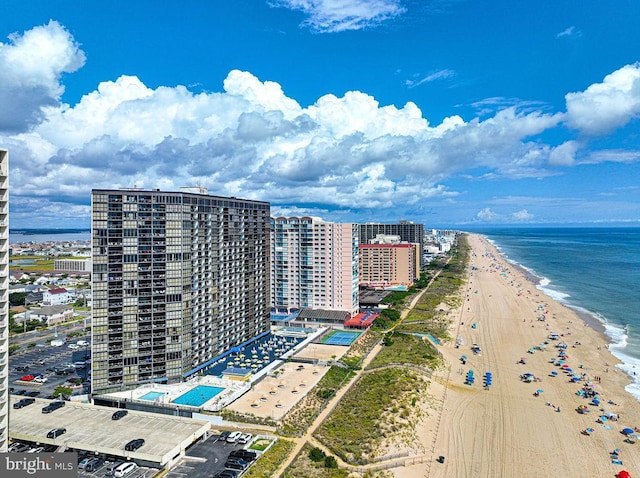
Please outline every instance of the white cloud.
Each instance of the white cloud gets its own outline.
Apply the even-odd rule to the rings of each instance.
[[[586,90],[581,92],[569,93],[565,96],[567,109],[566,121],[569,126],[590,135],[598,135],[608,133],[617,128],[623,126],[640,115],[640,62],[625,66],[606,76],[602,83],[591,84]]]
[[[421,85],[425,83],[432,82],[438,80],[451,78],[455,75],[455,71],[448,69],[445,69],[432,73],[421,79],[417,80],[408,80],[404,83],[410,88],[413,88]]]
[[[529,222],[533,220],[534,216],[534,215],[529,213],[526,209],[523,209],[512,214],[511,216],[515,221],[520,222]]]
[[[0,103],[2,110],[0,117],[0,130],[15,132],[26,131],[43,119],[45,107],[56,107],[65,88],[61,84],[62,73],[69,73],[77,70],[84,64],[85,56],[68,32],[58,23],[52,20],[47,25],[36,27],[20,35],[15,33],[9,37],[10,43],[0,43]]]
[[[341,97],[327,94],[305,109],[285,94],[278,83],[261,81],[248,72],[232,71],[225,80],[223,92],[194,94],[181,86],[150,89],[136,77],[126,76],[100,84],[96,90],[85,95],[76,106],[65,105],[47,110],[48,117],[30,133],[11,137],[23,154],[11,158],[16,169],[11,179],[24,196],[57,197],[64,201],[86,199],[90,188],[131,186],[176,189],[186,184],[201,184],[218,194],[260,199],[282,204],[324,204],[342,208],[371,208],[418,203],[421,199],[456,195],[439,182],[466,168],[487,167],[499,175],[517,176],[530,174],[544,165],[545,148],[522,141],[558,124],[557,116],[538,113],[523,114],[507,108],[486,121],[466,122],[455,115],[432,127],[414,102],[399,108],[393,105],[382,106],[372,96],[353,90]]]
[[[497,213],[490,208],[487,207],[480,210],[475,217],[475,222],[494,223],[492,224],[501,223],[519,223],[532,222],[535,216],[524,209],[508,214],[503,214]]]
[[[483,222],[495,222],[499,220],[500,220],[500,216],[494,212],[489,208],[483,208],[483,209],[479,211],[476,215],[476,219]]]
[[[549,155],[549,164],[557,166],[569,166],[573,165],[575,161],[575,157],[576,153],[580,146],[578,142],[570,140],[552,149]]]
[[[578,30],[575,26],[571,26],[555,35],[557,39],[565,37],[580,37],[582,34],[580,30]]]
[[[274,7],[282,7],[303,12],[308,17],[302,24],[318,32],[337,32],[351,30],[359,30],[377,26],[383,22],[398,16],[406,12],[400,0],[271,0],[270,5]]]

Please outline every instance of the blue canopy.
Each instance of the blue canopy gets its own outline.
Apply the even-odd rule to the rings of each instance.
[[[622,433],[625,435],[630,435],[634,434],[634,430],[631,428],[627,428],[629,427],[622,429]]]

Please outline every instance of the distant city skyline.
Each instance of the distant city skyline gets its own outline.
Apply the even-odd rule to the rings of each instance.
[[[305,2],[289,0],[196,1],[178,5],[140,0],[126,4],[5,0],[0,6],[0,147],[11,151],[11,228],[90,227],[90,189],[136,187],[178,191],[181,186],[203,186],[216,195],[270,202],[273,216],[311,216],[344,223],[415,221],[430,227],[468,229],[490,225],[640,225],[640,28],[640,2],[605,2],[593,0],[515,4],[501,0],[353,0]]]

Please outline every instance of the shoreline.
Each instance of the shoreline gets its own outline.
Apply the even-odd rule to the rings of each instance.
[[[532,283],[536,289],[548,296],[541,284],[545,278],[538,275],[533,271],[525,266],[513,260],[508,258],[499,246],[492,240],[483,234],[478,234],[494,247],[502,258],[516,269],[523,275],[525,279]],[[597,332],[605,336],[608,341],[613,344],[612,339],[606,333],[606,325],[592,313],[586,310],[567,302],[549,297],[553,300],[570,309],[576,313],[586,324]],[[464,233],[467,234],[474,234],[472,233]]]
[[[422,428],[422,443],[433,451],[428,477],[511,476],[534,477],[543,476],[613,476],[624,468],[636,476],[640,469],[640,459],[634,445],[626,442],[621,428],[640,426],[640,403],[625,389],[633,380],[617,366],[620,362],[609,349],[611,339],[577,311],[536,287],[530,287],[530,276],[510,261],[484,235],[468,234],[471,253],[461,308],[451,311],[451,337],[462,336],[464,345],[457,348],[454,342],[438,346],[446,366],[432,381],[433,394],[441,397],[441,411],[429,417]],[[587,386],[596,389],[603,405],[593,405],[577,393]],[[423,477],[418,467],[410,466],[393,472],[398,477]],[[572,371],[572,376],[559,364],[557,344],[566,343],[566,362]],[[620,420],[599,423],[600,413],[616,413]],[[493,384],[483,387],[483,377],[487,371],[493,374]],[[475,370],[476,382],[464,383],[469,370]],[[536,378],[531,384],[519,378],[526,372]],[[620,448],[620,460],[613,460],[610,452]],[[471,344],[477,344],[482,352],[472,353]],[[582,405],[588,406],[590,413],[580,413]],[[461,363],[462,353],[469,359]],[[585,429],[595,430],[586,435]]]
[[[590,328],[602,335],[607,344],[607,348],[615,358],[616,364],[629,378],[629,383],[624,389],[640,403],[640,377],[636,375],[636,370],[640,365],[640,358],[627,354],[623,348],[627,338],[626,327],[609,323],[605,317],[596,312],[591,311],[579,305],[555,296],[559,293],[552,287],[548,287],[542,281],[550,281],[546,277],[539,275],[524,265],[509,258],[496,241],[483,234],[465,232],[469,235],[474,234],[484,238],[506,262],[522,273],[525,279],[533,283],[536,289],[547,296],[552,300],[572,311]]]

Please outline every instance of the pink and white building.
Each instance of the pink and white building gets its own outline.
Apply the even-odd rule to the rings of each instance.
[[[309,217],[271,217],[271,307],[278,311],[289,311],[306,307],[345,311],[352,315],[358,314],[358,288],[359,284],[358,265],[358,225],[353,223],[332,223]]]

